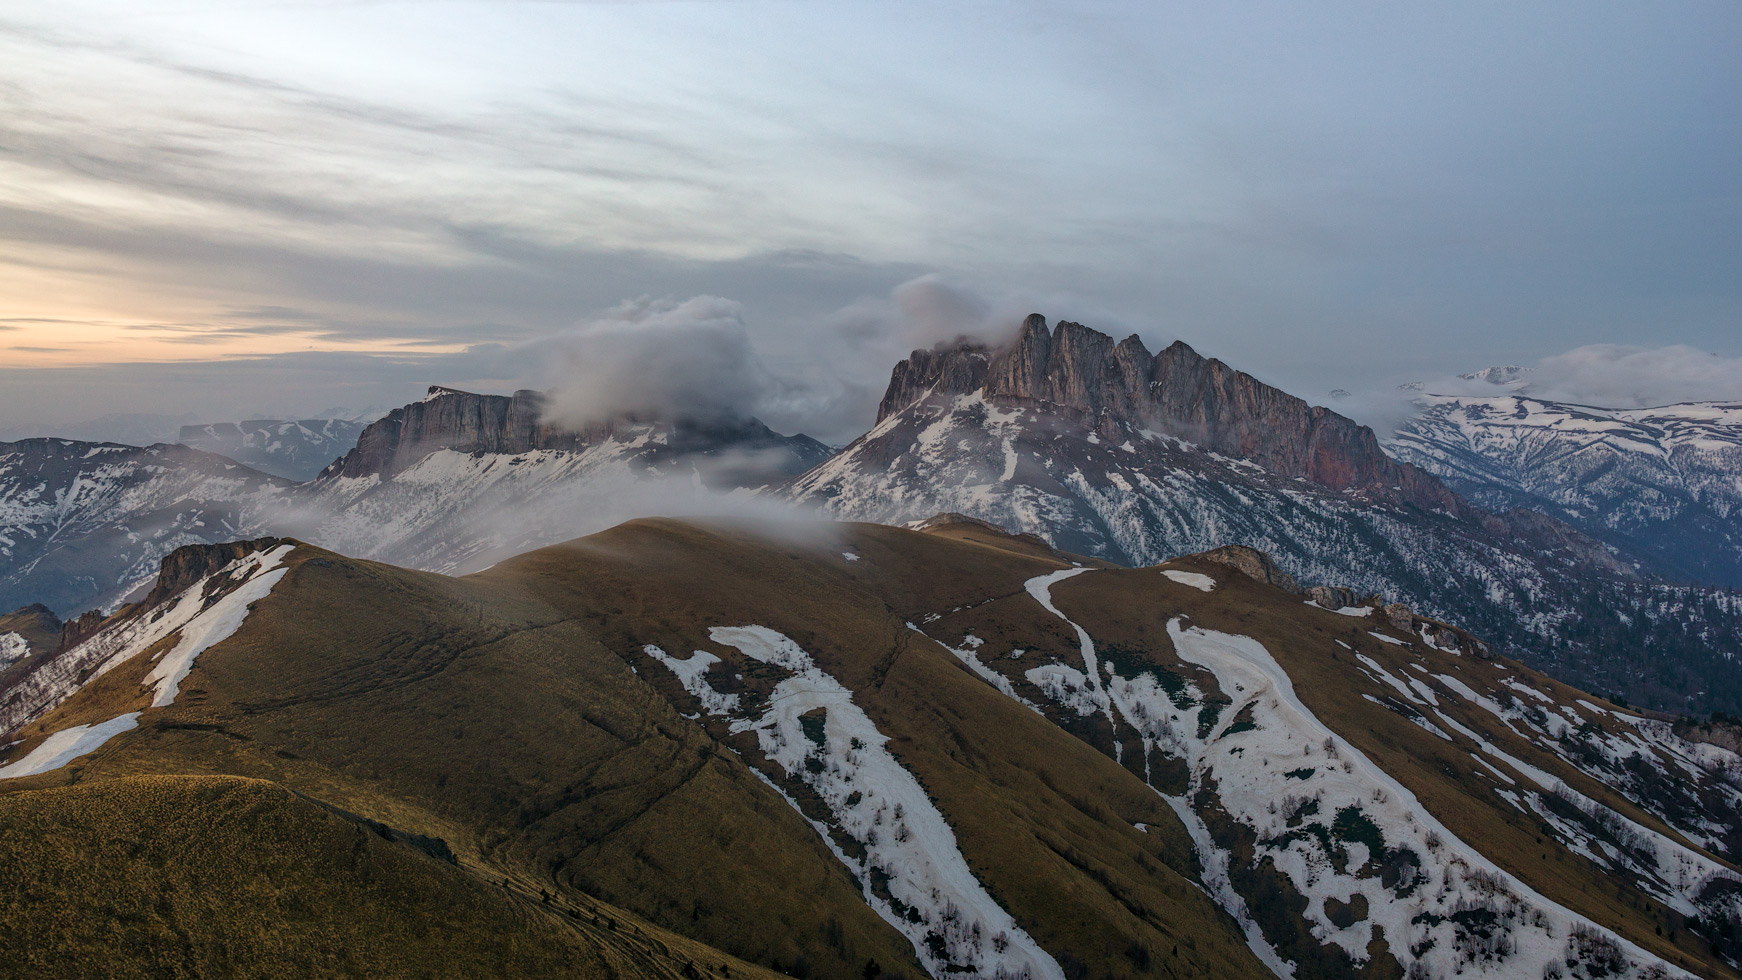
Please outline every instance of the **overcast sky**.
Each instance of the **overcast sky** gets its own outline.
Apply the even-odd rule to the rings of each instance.
[[[1742,6],[1733,2],[1354,4],[749,2],[745,3],[0,1],[0,425],[134,411],[230,418],[402,403],[431,381],[496,390],[598,376],[588,339],[650,329],[666,348],[697,339],[680,369],[735,364],[761,380],[750,403],[773,424],[843,442],[867,423],[893,357],[954,329],[994,329],[1031,309],[1161,345],[1177,338],[1318,402],[1330,388],[1367,389],[1499,363],[1594,365],[1591,397],[1615,401],[1742,396]]]

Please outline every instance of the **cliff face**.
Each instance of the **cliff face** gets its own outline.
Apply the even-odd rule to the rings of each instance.
[[[360,477],[372,474],[391,475],[442,449],[466,453],[513,454],[544,450],[580,450],[618,434],[640,435],[653,423],[663,428],[662,450],[668,454],[779,450],[791,456],[792,461],[779,467],[783,473],[797,473],[826,457],[829,449],[807,436],[780,436],[755,419],[704,419],[663,422],[620,416],[576,430],[552,425],[544,421],[545,398],[541,392],[521,389],[510,396],[482,395],[432,385],[425,400],[405,405],[364,429],[354,449],[328,467],[320,476]]]
[[[544,398],[540,392],[522,389],[511,396],[481,395],[432,385],[425,400],[403,406],[364,429],[354,449],[328,467],[322,474],[352,477],[396,472],[442,448],[465,452],[517,453],[543,449],[574,449],[586,443],[584,433],[561,431],[543,423]]]
[[[141,608],[151,609],[232,563],[251,554],[268,551],[293,541],[275,537],[264,537],[249,541],[237,541],[206,545],[191,545],[178,548],[162,559],[159,576],[156,583],[141,604]]]
[[[951,393],[983,392],[1000,403],[1050,407],[1092,424],[1103,416],[1178,438],[1228,456],[1251,460],[1280,475],[1302,477],[1332,489],[1360,489],[1380,499],[1400,499],[1422,507],[1476,518],[1476,512],[1434,478],[1385,454],[1372,430],[1327,409],[1311,405],[1215,359],[1206,359],[1180,341],[1153,355],[1135,335],[1115,344],[1110,336],[1067,320],[1049,332],[1044,316],[1029,315],[1016,342],[1001,350],[970,342],[916,352],[896,368],[880,408],[879,422],[932,391]]]

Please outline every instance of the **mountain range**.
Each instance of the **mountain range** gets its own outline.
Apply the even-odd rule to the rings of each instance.
[[[266,473],[296,482],[311,480],[336,458],[352,449],[368,423],[339,417],[296,421],[262,420],[181,426],[176,442],[196,449],[224,456]]]
[[[160,558],[185,543],[216,543],[268,533],[295,534],[351,554],[446,572],[478,570],[502,558],[665,509],[706,509],[716,492],[776,484],[828,457],[828,447],[805,436],[782,437],[754,419],[608,419],[584,432],[567,432],[541,424],[542,396],[526,390],[511,396],[480,395],[436,386],[422,399],[361,428],[352,448],[303,484],[261,472],[221,456],[175,444],[142,448],[41,439],[0,445],[0,610],[39,601],[67,616],[91,607],[111,608],[148,586]],[[264,432],[311,430],[308,423],[272,423]]]
[[[66,616],[92,606],[111,609],[146,586],[152,563],[179,544],[263,535],[292,536],[345,554],[443,573],[465,573],[638,516],[665,513],[773,513],[797,506],[831,518],[903,524],[959,512],[1084,556],[1135,566],[1237,543],[1259,548],[1298,581],[1338,584],[1462,624],[1501,649],[1570,682],[1671,711],[1741,708],[1742,598],[1695,583],[1727,580],[1683,569],[1722,564],[1722,535],[1704,534],[1704,551],[1684,546],[1660,511],[1640,512],[1619,531],[1528,490],[1529,473],[1489,465],[1489,491],[1448,470],[1446,439],[1429,442],[1430,415],[1386,446],[1373,431],[1177,343],[1154,355],[1134,336],[1120,342],[1082,325],[1030,317],[1008,345],[963,341],[917,351],[894,368],[873,429],[838,453],[804,436],[781,436],[754,419],[615,417],[578,430],[548,424],[538,392],[483,396],[440,387],[360,430],[355,447],[300,485],[237,466],[226,489],[181,472],[208,472],[216,457],[154,455],[155,467],[123,474],[92,446],[14,443],[0,468],[0,571],[6,576],[0,609],[40,601]],[[1733,514],[1716,486],[1736,459],[1709,451],[1710,436],[1692,436],[1665,451],[1705,454],[1697,515]],[[1625,484],[1604,487],[1616,500],[1639,497]],[[82,497],[117,501],[105,509],[76,503]]]
[[[1641,557],[1667,578],[1742,588],[1742,404],[1707,402],[1638,409],[1608,409],[1534,398],[1525,390],[1483,397],[1424,394],[1417,400],[1423,411],[1403,424],[1386,446],[1393,455],[1437,476],[1470,501],[1488,508],[1530,508],[1557,517],[1588,534]]]
[[[44,437],[0,444],[0,610],[39,602],[65,615],[98,605],[111,606],[154,577],[160,560],[179,546],[248,537],[260,507],[292,484],[216,455],[169,443],[141,447]]]
[[[1524,508],[1479,509],[1425,469],[1388,456],[1373,431],[1323,407],[1316,407],[1178,343],[1152,356],[1135,336],[1121,341],[1069,321],[1052,328],[1035,315],[1012,344],[996,348],[969,341],[916,352],[896,368],[872,430],[791,485],[791,496],[839,519],[902,523],[955,511],[1037,536],[1061,548],[1123,564],[1146,564],[1235,542],[1258,547],[1300,581],[1340,584],[1390,598],[1468,627],[1526,661],[1575,683],[1671,709],[1742,705],[1735,655],[1742,644],[1742,599],[1729,592],[1669,584],[1640,552],[1607,544],[1552,516]]]
[[[264,421],[183,432],[196,446],[36,439],[0,444],[0,610],[0,724],[0,976],[277,976],[1086,980],[1199,977],[1742,979],[1742,753],[1742,597],[1708,584],[1734,555],[1727,473],[1739,473],[1732,406],[1610,412],[1535,400],[1521,371],[1489,372],[1504,393],[1478,399],[1421,394],[1424,413],[1390,439],[1178,343],[1161,350],[1034,315],[1008,343],[949,341],[896,364],[872,429],[840,451],[741,416],[615,415],[581,427],[553,424],[541,392],[483,395],[443,387],[366,425]]]

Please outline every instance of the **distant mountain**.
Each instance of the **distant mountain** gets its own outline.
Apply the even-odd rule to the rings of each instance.
[[[1435,474],[1472,501],[1489,508],[1532,507],[1565,521],[1589,534],[1644,557],[1667,578],[1742,588],[1742,403],[1691,403],[1644,409],[1609,409],[1555,402],[1519,394],[1478,397],[1424,394],[1416,400],[1422,412],[1402,425],[1388,446],[1396,456]]]
[[[577,431],[543,422],[543,395],[525,390],[510,396],[480,395],[433,385],[425,399],[364,422],[340,418],[184,425],[176,433],[183,445],[142,448],[53,437],[0,445],[0,609],[37,600],[70,617],[92,606],[111,607],[148,576],[159,557],[183,544],[270,533],[292,533],[360,555],[443,571],[475,570],[508,556],[601,529],[625,518],[668,510],[683,513],[717,509],[713,496],[782,482],[828,457],[830,448],[806,436],[783,436],[750,418],[655,419],[618,416]]]
[[[1499,387],[1519,388],[1529,384],[1533,369],[1516,365],[1505,365],[1501,366],[1490,366],[1479,371],[1458,375],[1461,379],[1471,381],[1484,381]]]
[[[352,449],[367,422],[328,418],[297,421],[253,420],[240,422],[181,426],[176,441],[202,451],[225,456],[264,472],[298,482],[304,482],[316,476],[329,464]]]
[[[517,553],[602,529],[627,518],[662,512],[703,513],[722,508],[721,495],[778,484],[829,456],[829,448],[805,436],[781,436],[754,419],[611,419],[579,432],[545,424],[541,395],[526,390],[508,398],[433,387],[428,397],[356,430],[356,445],[302,485],[185,445],[158,445],[142,448],[47,438],[0,445],[0,610],[39,601],[69,618],[95,605],[109,609],[151,576],[158,560],[179,545],[288,533],[357,555],[446,572],[474,571]],[[190,438],[244,455],[307,467],[355,423],[334,421],[199,427]],[[225,439],[243,438],[241,451]]]
[[[1742,669],[1731,659],[1742,645],[1742,602],[1733,596],[1668,590],[1638,575],[1634,561],[1566,524],[1531,510],[1483,511],[1420,468],[1388,457],[1371,430],[1323,407],[1316,407],[1178,343],[1152,355],[1135,336],[1121,341],[1069,321],[1052,330],[1035,315],[1008,348],[965,343],[918,351],[895,368],[873,429],[789,487],[791,497],[839,518],[904,524],[940,512],[958,512],[1037,536],[1065,550],[1136,566],[1234,543],[1259,547],[1303,582],[1348,584],[1464,624],[1533,664],[1576,682],[1662,705],[1742,705]]]
[[[180,546],[229,540],[254,533],[264,507],[290,486],[289,482],[254,470],[226,458],[178,445],[131,446],[54,438],[0,443],[0,610],[39,602],[67,617],[94,606],[109,607],[155,577],[160,559]]]
[[[943,517],[920,532],[858,523],[766,537],[744,524],[640,520],[460,579],[396,568],[273,537],[172,553],[150,593],[0,690],[0,865],[19,886],[0,888],[0,963],[28,963],[44,976],[297,975],[723,978],[760,977],[1080,980],[1105,977],[1736,980],[1742,957],[1742,758],[1720,744],[1736,734],[1646,716],[1497,656],[1460,627],[1327,586],[1303,594],[1263,553],[1234,547],[1139,569],[1090,564],[967,519]]]
[[[175,442],[181,427],[197,421],[197,416],[187,413],[179,416],[129,413],[108,415],[78,422],[45,424],[31,423],[0,428],[0,442],[47,438],[58,438],[91,443],[112,443],[133,446],[144,446]]]
[[[65,617],[127,596],[166,549],[178,544],[254,535],[291,536],[355,556],[443,573],[465,573],[638,516],[777,510],[795,501],[835,517],[900,524],[958,511],[1075,552],[1133,566],[1237,543],[1263,548],[1302,582],[1342,582],[1463,624],[1506,650],[1571,682],[1669,710],[1742,709],[1742,597],[1662,582],[1648,548],[1629,540],[1599,541],[1558,518],[1525,508],[1482,510],[1422,468],[1388,457],[1371,430],[1177,344],[1157,354],[1070,322],[1052,330],[1036,316],[1008,348],[964,344],[917,352],[895,368],[875,428],[838,455],[806,436],[781,436],[754,419],[663,419],[620,416],[578,429],[549,425],[538,392],[485,396],[441,387],[364,428],[352,450],[300,486],[203,454],[157,454],[137,477],[170,495],[92,493],[117,482],[101,446],[45,441],[18,456],[19,470],[0,470],[0,514],[37,514],[25,522],[54,520],[52,561],[15,542],[0,553],[0,609],[40,600]],[[234,484],[201,484],[219,471]],[[21,476],[34,466],[50,479]]]
[[[578,430],[545,423],[543,395],[523,390],[511,396],[480,395],[433,385],[425,399],[396,410],[364,429],[355,448],[295,495],[298,512],[276,526],[345,553],[450,573],[478,570],[512,555],[595,531],[626,518],[664,512],[690,513],[718,508],[712,495],[780,483],[826,459],[832,450],[808,436],[782,436],[754,419],[659,419],[619,416]]]

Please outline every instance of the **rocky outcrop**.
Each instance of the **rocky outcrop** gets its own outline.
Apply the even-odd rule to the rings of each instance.
[[[355,448],[323,471],[322,476],[346,476],[389,475],[407,467],[438,450],[447,449],[463,452],[518,453],[542,449],[574,449],[586,443],[588,434],[562,430],[543,423],[544,399],[540,391],[520,390],[511,396],[481,395],[432,385],[426,398],[394,410],[362,431]]]
[[[1295,579],[1279,567],[1266,552],[1242,545],[1229,545],[1199,554],[1195,557],[1231,567],[1258,581],[1278,587],[1289,593],[1300,593],[1300,589]]]
[[[1336,610],[1365,604],[1354,589],[1337,586],[1314,585],[1305,590],[1305,594],[1314,602],[1325,609]]]
[[[1410,607],[1402,603],[1393,603],[1383,606],[1381,611],[1393,628],[1406,633],[1413,631],[1414,615]]]
[[[520,390],[511,396],[483,395],[432,385],[425,399],[395,410],[363,430],[354,449],[321,472],[321,477],[390,476],[443,449],[466,453],[517,454],[536,451],[569,451],[582,449],[623,433],[643,434],[651,424],[662,428],[664,455],[734,451],[787,454],[790,461],[775,468],[788,475],[799,473],[829,456],[829,448],[807,436],[781,436],[754,418],[648,419],[626,414],[578,429],[545,422],[545,397],[540,391]]]
[[[1186,441],[1227,456],[1250,460],[1279,475],[1301,477],[1335,490],[1359,490],[1371,497],[1474,518],[1479,514],[1429,474],[1386,456],[1372,430],[1328,409],[1315,406],[1177,342],[1153,355],[1135,335],[1115,343],[1110,336],[1066,320],[1049,332],[1043,315],[1028,316],[1015,343],[997,350],[968,340],[915,352],[895,369],[880,407],[879,422],[932,392],[964,394],[979,391],[1004,404],[1043,406],[1093,424],[1103,416]]]
[[[162,559],[156,584],[139,605],[140,609],[150,609],[185,590],[192,585],[207,578],[224,567],[248,555],[272,550],[284,544],[296,544],[294,540],[271,537],[264,537],[252,540],[205,545],[191,545],[177,549]]]
[[[89,610],[78,616],[65,622],[62,627],[58,644],[55,649],[56,653],[72,648],[96,633],[108,618],[99,610]]]

